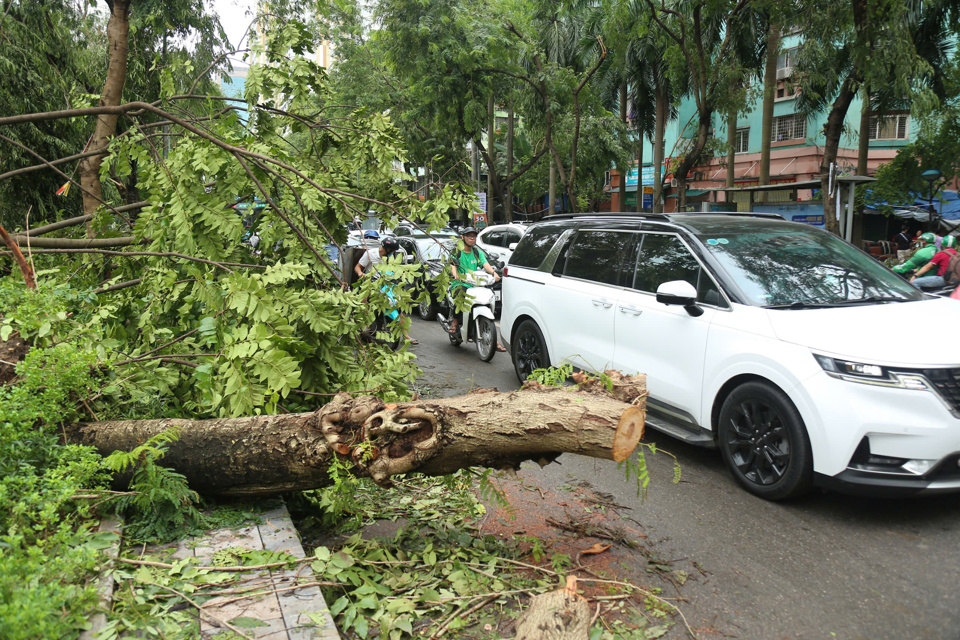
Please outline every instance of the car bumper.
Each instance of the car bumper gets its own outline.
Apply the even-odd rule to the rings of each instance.
[[[935,391],[885,387],[833,378],[822,371],[797,388],[802,390],[806,410],[801,409],[810,432],[818,484],[841,492],[892,496],[925,493],[960,492],[960,420],[952,414],[942,398]]]
[[[846,494],[877,497],[905,497],[917,495],[930,495],[960,492],[960,467],[958,463],[960,454],[953,454],[944,458],[933,471],[923,476],[909,476],[868,472],[856,469],[848,469],[835,476],[817,476],[818,486]]]

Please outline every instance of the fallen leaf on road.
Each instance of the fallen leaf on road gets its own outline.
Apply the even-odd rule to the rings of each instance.
[[[599,554],[604,552],[608,550],[613,545],[597,543],[591,547],[587,549],[581,551],[580,553],[585,554]]]

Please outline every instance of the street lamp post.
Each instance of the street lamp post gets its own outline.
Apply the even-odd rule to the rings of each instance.
[[[921,174],[921,178],[925,180],[929,185],[928,208],[929,218],[931,222],[937,222],[934,226],[934,233],[938,227],[939,223],[936,212],[932,202],[935,191],[934,185],[938,179],[939,180],[942,175],[941,171],[934,168],[925,170]]]

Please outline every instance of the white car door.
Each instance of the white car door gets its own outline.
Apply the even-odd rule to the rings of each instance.
[[[580,230],[571,240],[569,245],[559,259],[550,280],[544,288],[542,310],[547,323],[544,331],[552,363],[569,362],[578,367],[601,372],[612,363],[614,354],[614,326],[617,301],[627,276],[628,256],[637,236],[632,232],[604,230]]]
[[[682,240],[675,234],[646,232],[642,236],[633,283],[621,293],[616,306],[614,367],[626,373],[646,373],[651,411],[666,413],[672,421],[687,423],[692,427],[710,424],[702,419],[702,412],[710,410],[702,404],[703,375],[706,349],[712,318],[725,303],[716,284]],[[696,317],[689,314],[683,306],[662,304],[656,300],[656,288],[663,283],[678,280],[688,281],[698,291],[698,305],[705,313]]]

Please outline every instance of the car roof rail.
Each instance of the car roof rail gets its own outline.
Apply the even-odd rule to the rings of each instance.
[[[541,218],[540,222],[555,220],[564,220],[582,218],[621,218],[644,219],[669,221],[670,217],[665,214],[660,214],[640,212],[581,212],[579,213],[565,213],[549,215]]]

